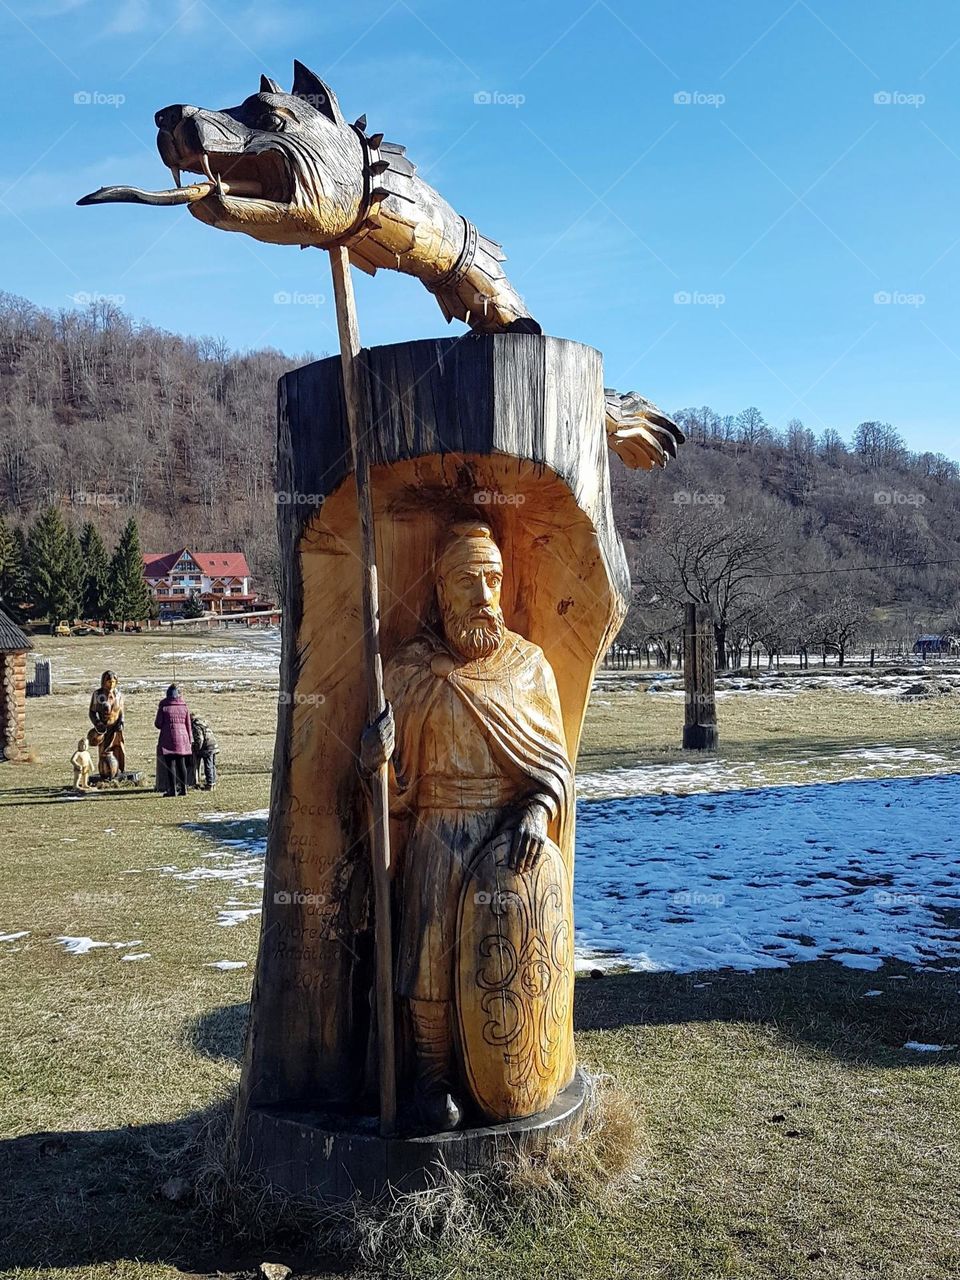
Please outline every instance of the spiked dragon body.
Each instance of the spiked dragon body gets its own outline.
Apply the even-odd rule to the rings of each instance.
[[[481,333],[541,330],[501,268],[505,257],[499,245],[485,236],[419,176],[403,147],[368,132],[365,117],[348,124],[331,89],[298,61],[290,94],[264,75],[258,92],[236,107],[218,111],[177,104],[157,112],[158,151],[175,176],[175,188],[153,192],[127,187],[103,187],[78,203],[186,204],[195,218],[221,230],[242,232],[264,242],[324,248],[347,247],[352,264],[371,275],[383,267],[416,277],[433,293],[447,321],[459,319]],[[607,391],[608,444],[628,466],[649,469],[675,456],[684,435],[668,417],[638,394]],[[201,180],[181,186],[182,171],[198,175]]]

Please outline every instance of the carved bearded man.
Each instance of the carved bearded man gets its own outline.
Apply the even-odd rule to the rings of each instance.
[[[391,813],[408,824],[401,865],[400,920],[396,991],[408,1004],[413,1031],[417,1106],[420,1121],[429,1132],[453,1129],[461,1120],[461,1083],[454,1059],[454,1002],[458,909],[469,867],[494,838],[509,835],[508,866],[521,875],[533,872],[547,839],[559,831],[573,802],[573,773],[568,759],[554,674],[540,647],[506,629],[500,605],[504,563],[488,526],[466,521],[452,527],[436,558],[436,597],[441,627],[424,629],[395,653],[384,670],[389,712],[362,735],[361,764],[368,771],[391,759]]]

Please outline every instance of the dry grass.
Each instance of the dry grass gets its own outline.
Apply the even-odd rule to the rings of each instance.
[[[386,1192],[376,1203],[356,1199],[340,1204],[288,1195],[238,1168],[231,1142],[232,1098],[212,1115],[197,1138],[197,1164],[190,1174],[198,1203],[214,1231],[226,1230],[237,1239],[264,1246],[281,1244],[299,1254],[361,1260],[366,1266],[391,1273],[408,1270],[424,1252],[467,1255],[481,1247],[486,1238],[520,1228],[535,1232],[546,1230],[570,1213],[621,1207],[631,1192],[646,1146],[636,1100],[628,1098],[609,1076],[583,1072],[587,1087],[586,1118],[582,1130],[556,1143],[543,1155],[526,1154],[504,1161],[486,1173],[464,1176],[438,1164],[424,1190]]]
[[[960,692],[911,703],[869,693],[804,689],[802,678],[795,680],[800,692],[793,696],[759,696],[749,693],[729,693],[718,702],[720,742],[719,760],[724,764],[762,767],[765,785],[805,783],[813,779],[829,781],[847,777],[857,767],[840,754],[877,744],[945,753],[960,766]],[[637,671],[603,672],[589,707],[579,765],[581,771],[633,766],[638,763],[669,763],[697,759],[681,749],[684,704],[681,696],[647,692],[646,673]],[[894,765],[898,773],[925,772],[922,761]]]

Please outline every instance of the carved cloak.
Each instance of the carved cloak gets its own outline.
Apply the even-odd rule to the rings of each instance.
[[[540,648],[508,630],[501,651],[490,659],[465,664],[442,676],[433,672],[431,658],[448,650],[430,635],[419,636],[403,647],[388,665],[385,674],[386,695],[393,705],[399,731],[394,770],[395,793],[400,806],[416,805],[420,745],[426,720],[445,684],[452,690],[475,721],[504,769],[529,780],[542,796],[551,815],[551,836],[559,841],[573,802],[573,774],[567,755],[555,678]]]

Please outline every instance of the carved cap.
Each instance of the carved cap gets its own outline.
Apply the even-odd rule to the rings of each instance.
[[[436,558],[436,576],[442,579],[451,569],[463,564],[488,564],[502,570],[502,556],[489,526],[479,521],[460,521],[451,526]]]

